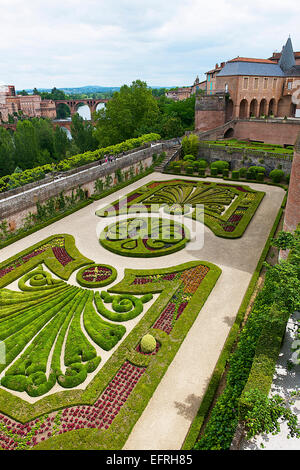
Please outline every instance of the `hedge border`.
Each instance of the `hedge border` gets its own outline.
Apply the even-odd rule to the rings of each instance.
[[[76,246],[74,236],[67,234],[56,234],[48,237],[0,263],[0,268],[3,268],[19,258],[28,254],[45,244],[51,242],[52,239],[60,238],[64,238],[65,242],[65,248],[67,252],[73,259],[68,265],[64,266],[55,258],[54,254],[50,254],[48,250],[32,258],[25,263],[17,267],[11,272],[0,278],[0,289],[4,287],[25,274],[31,269],[35,268],[39,264],[43,263],[56,275],[62,279],[68,280],[71,274],[80,267],[90,264],[94,261],[87,258],[80,253]]]
[[[231,354],[232,349],[239,335],[241,325],[246,313],[247,308],[253,294],[262,268],[271,244],[271,240],[274,236],[277,228],[281,219],[287,198],[287,192],[284,197],[262,252],[238,311],[235,321],[230,330],[218,360],[201,402],[198,412],[192,423],[182,446],[181,450],[192,450],[200,433],[201,429],[210,409],[215,395],[226,367],[227,362]]]
[[[250,183],[263,184],[271,186],[280,187],[285,190],[287,190],[288,186],[288,184],[285,185],[281,183],[274,183],[270,181],[266,181],[248,180],[244,178],[240,179],[231,178],[229,177],[225,177],[221,175],[214,176],[210,175],[206,175],[202,176],[194,174],[190,175],[185,174],[171,171],[163,171],[163,173],[167,175],[170,174],[178,176],[187,177],[202,178],[200,179],[209,178],[214,178],[221,179],[225,181],[231,181],[243,184],[246,183]]]
[[[163,221],[166,220],[171,220],[169,219],[164,219],[160,217],[147,217],[139,217],[126,219],[122,219],[121,221],[111,223],[104,228],[100,235],[99,243],[107,250],[112,252],[121,256],[143,258],[148,258],[164,256],[172,254],[185,248],[190,239],[190,233],[188,229],[182,224],[178,222],[174,221],[175,224],[180,226],[180,228],[184,229],[185,237],[172,246],[167,248],[163,248],[155,251],[144,249],[146,251],[137,252],[134,248],[132,251],[124,249],[120,246],[114,247],[114,242],[101,238],[101,235],[105,232],[111,227],[126,220],[128,221],[140,219],[147,220],[151,219]]]

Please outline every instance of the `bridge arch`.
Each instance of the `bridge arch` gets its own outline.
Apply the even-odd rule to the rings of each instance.
[[[76,103],[75,108],[76,112],[82,117],[86,120],[91,120],[92,116],[92,111],[91,106],[87,103],[83,101]],[[81,113],[80,111],[81,109]]]
[[[57,119],[65,119],[71,117],[72,113],[72,109],[67,102],[61,102],[56,104],[56,115]]]

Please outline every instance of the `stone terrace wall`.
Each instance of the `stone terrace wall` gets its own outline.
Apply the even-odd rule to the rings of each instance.
[[[246,150],[240,150],[228,149],[228,147],[218,147],[214,146],[210,147],[201,144],[198,153],[198,158],[204,158],[210,163],[219,160],[224,160],[230,162],[232,170],[236,170],[242,167],[248,167],[254,165],[264,166],[267,170],[267,174],[274,169],[281,165],[283,171],[287,174],[291,173],[292,162],[292,156],[281,154],[273,154],[273,156],[265,152]]]
[[[104,181],[107,175],[113,176],[113,183],[116,184],[116,170],[128,171],[132,166],[136,175],[139,171],[139,166],[141,161],[145,169],[152,165],[152,156],[154,153],[158,154],[178,143],[176,139],[168,141],[159,142],[129,152],[110,163],[106,163],[99,161],[65,172],[55,176],[48,177],[38,182],[31,183],[24,186],[1,194],[0,197],[0,220],[7,220],[11,230],[15,230],[23,225],[24,219],[30,212],[35,214],[37,201],[43,203],[52,197],[58,196],[62,191],[64,195],[70,195],[72,191],[80,187],[90,195],[94,193],[94,184],[96,180],[101,179]]]

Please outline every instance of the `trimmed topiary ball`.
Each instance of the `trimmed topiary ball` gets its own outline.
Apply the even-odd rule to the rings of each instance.
[[[146,334],[141,340],[140,345],[142,352],[146,353],[150,353],[154,351],[156,348],[156,339],[150,334]]]

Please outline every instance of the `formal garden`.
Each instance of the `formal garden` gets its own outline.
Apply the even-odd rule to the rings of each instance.
[[[5,361],[0,362],[0,444],[3,449],[122,449],[131,437],[140,432],[137,424],[149,429],[146,408],[152,405],[153,397],[159,397],[162,379],[167,380],[177,362],[184,364],[183,343],[195,349],[194,362],[183,365],[180,372],[185,372],[189,388],[189,374],[197,375],[197,368],[205,369],[207,385],[197,403],[198,412],[178,432],[182,448],[229,448],[239,416],[249,423],[253,420],[251,403],[257,404],[258,396],[249,396],[245,390],[260,334],[271,327],[266,320],[270,308],[276,318],[279,310],[286,314],[277,329],[282,334],[289,309],[297,308],[293,296],[286,296],[284,305],[275,305],[278,298],[272,274],[253,311],[253,329],[240,338],[241,345],[233,357],[227,395],[229,415],[220,418],[222,403],[212,416],[212,424],[206,428],[206,434],[199,441],[199,433],[236,340],[264,261],[282,215],[286,194],[282,187],[204,178],[158,174],[152,170],[114,188],[100,188],[101,200],[94,199],[59,218],[3,248],[0,266],[0,344],[5,351]],[[196,252],[189,251],[193,236],[188,227],[188,221],[194,221],[198,227],[202,226],[207,244]],[[208,354],[213,356],[213,368],[199,352],[205,337],[210,338]],[[213,324],[219,331],[217,337],[218,347],[213,350]],[[266,396],[269,382],[259,391]],[[232,415],[232,408],[239,409],[239,402],[242,410]],[[255,376],[255,389],[262,384]],[[172,393],[170,389],[170,414],[172,410]],[[96,227],[99,222],[102,227],[98,234]],[[197,343],[191,339],[195,333],[197,337]],[[158,437],[160,425],[156,422]],[[272,377],[272,364],[268,373]]]

